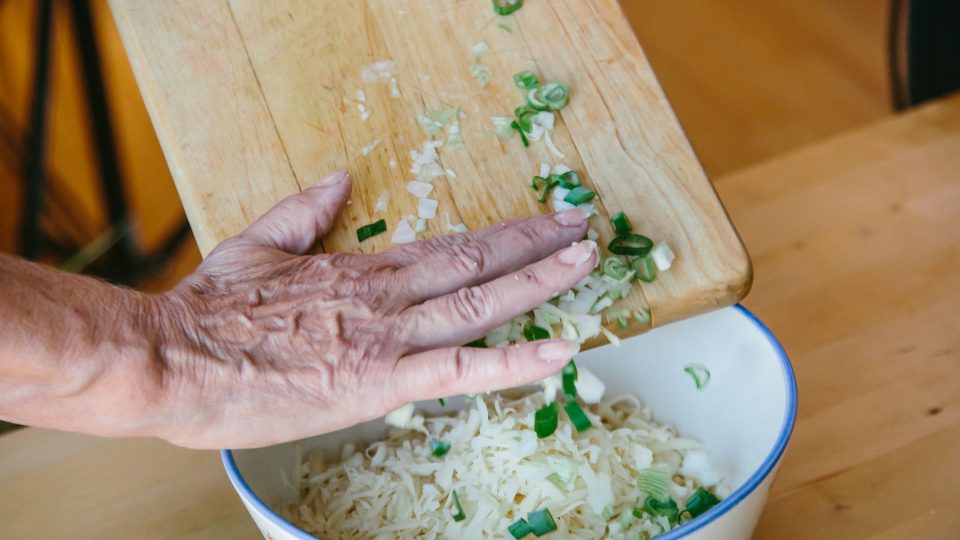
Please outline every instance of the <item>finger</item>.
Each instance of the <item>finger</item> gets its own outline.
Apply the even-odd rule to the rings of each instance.
[[[491,349],[459,347],[432,350],[404,357],[399,360],[396,369],[389,380],[398,405],[412,401],[470,393],[477,393],[524,385],[555,374],[580,350],[577,344],[563,340],[544,340],[525,344]]]
[[[422,261],[426,257],[448,249],[451,244],[465,241],[478,240],[499,232],[506,228],[531,218],[514,218],[479,230],[462,233],[445,235],[398,246],[382,253],[383,256],[388,256],[399,265],[405,266]]]
[[[346,170],[338,170],[322,180],[314,186],[282,200],[239,235],[239,239],[259,245],[272,247],[289,253],[302,254],[311,248],[321,236],[330,230],[339,211],[349,197],[351,186],[349,175]]]
[[[571,288],[592,270],[596,259],[595,242],[582,241],[532,265],[484,284],[463,288],[454,293],[435,298],[405,310],[401,316],[402,323],[409,325],[407,344],[416,350],[461,344],[485,335],[498,326],[518,315],[529,311],[558,294]]]
[[[462,239],[448,237],[446,241],[438,240],[436,253],[423,257],[420,261],[400,270],[398,277],[401,283],[405,283],[405,293],[411,301],[417,303],[438,296],[451,293],[465,287],[488,281],[537,261],[582,238],[587,228],[587,213],[578,208],[555,214],[526,219],[485,236]]]

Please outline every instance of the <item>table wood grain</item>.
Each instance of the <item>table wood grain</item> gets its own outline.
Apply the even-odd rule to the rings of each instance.
[[[800,391],[799,420],[756,534],[756,539],[956,539],[960,530],[960,259],[960,99],[958,95],[729,176],[720,183],[720,192],[754,256],[757,272],[756,286],[746,302],[778,335],[794,362]],[[257,532],[231,489],[215,453],[184,450],[153,440],[109,440],[28,428],[0,438],[0,539],[68,538],[81,539],[142,538],[256,538]]]
[[[458,109],[465,146],[436,148],[443,168],[454,172],[435,179],[431,197],[439,201],[438,217],[427,222],[427,237],[447,233],[448,222],[478,229],[504,220],[548,212],[529,186],[541,163],[564,164],[583,173],[586,184],[597,193],[598,218],[592,221],[604,246],[615,236],[607,216],[622,210],[642,233],[669,244],[682,262],[650,283],[637,283],[618,309],[650,309],[653,327],[739,301],[750,287],[750,260],[671,109],[616,0],[563,0],[529,3],[511,17],[497,17],[488,0],[372,0],[361,2],[302,0],[238,0],[159,2],[152,0],[111,0],[111,7],[201,251],[207,253],[218,242],[237,233],[283,197],[305,189],[336,168],[347,167],[355,181],[351,201],[323,242],[325,252],[379,252],[391,247],[392,233],[403,216],[417,214],[417,200],[404,189],[412,177],[410,151],[422,149],[427,135],[416,118],[431,111]],[[495,135],[492,116],[510,116],[524,98],[511,77],[521,70],[533,70],[544,80],[563,81],[570,86],[571,102],[559,114],[552,138],[565,157],[553,155],[542,140],[525,148],[516,136],[508,142]],[[482,88],[470,73],[472,45],[485,42],[490,50],[476,59],[490,70],[490,82]],[[356,228],[385,218],[388,232],[358,244]],[[381,82],[361,74],[376,62],[391,62],[389,72]],[[609,322],[609,329],[626,337],[649,328],[637,322],[624,330]],[[384,191],[391,193],[386,211],[374,212],[375,203]],[[361,104],[370,116],[362,120],[357,106]]]

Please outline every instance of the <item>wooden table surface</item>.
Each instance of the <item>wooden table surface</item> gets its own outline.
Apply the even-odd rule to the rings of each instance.
[[[960,532],[960,275],[960,95],[955,96],[718,180],[719,191],[755,260],[756,283],[745,304],[756,312],[780,338],[794,363],[801,392],[797,428],[755,536],[760,539],[885,538],[957,539]],[[152,440],[114,441],[26,428],[0,437],[0,538],[255,538],[257,533],[230,486],[215,453],[183,450]]]

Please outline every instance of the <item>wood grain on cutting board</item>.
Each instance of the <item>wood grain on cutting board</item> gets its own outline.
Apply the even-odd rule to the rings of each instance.
[[[381,1],[353,2],[281,1],[153,2],[146,0],[113,0],[112,6],[139,83],[202,251],[206,254],[219,241],[238,232],[283,197],[308,187],[335,167],[347,167],[354,179],[354,194],[337,227],[323,242],[325,251],[380,251],[389,248],[392,229],[403,215],[416,214],[416,199],[403,188],[411,178],[409,151],[420,149],[427,137],[415,117],[426,111],[459,107],[465,115],[460,122],[466,146],[456,149],[439,148],[442,166],[457,175],[437,178],[432,196],[440,200],[439,216],[428,225],[428,234],[444,234],[446,218],[474,229],[508,218],[546,212],[528,185],[541,162],[562,163],[585,173],[586,184],[599,193],[601,216],[593,220],[605,244],[613,233],[605,216],[623,209],[640,232],[668,242],[679,257],[672,270],[635,289],[626,307],[651,306],[655,326],[735,302],[747,292],[751,277],[748,257],[693,153],[618,5],[612,0],[529,2],[514,16],[498,17],[486,1]],[[525,149],[516,138],[507,142],[495,136],[490,116],[509,116],[522,99],[511,74],[526,69],[570,85],[571,102],[559,115],[553,139],[566,158],[556,159],[540,141]],[[400,98],[393,97],[388,83],[362,81],[361,69],[379,60],[392,60]],[[491,82],[483,89],[470,74],[471,46],[482,41],[491,49],[478,60],[490,68]],[[357,245],[355,229],[384,216],[391,229],[387,233]],[[385,215],[373,213],[375,201],[385,189],[392,194]],[[362,122],[356,106],[357,90],[363,90],[370,118]],[[381,142],[366,154],[361,150],[377,140]]]

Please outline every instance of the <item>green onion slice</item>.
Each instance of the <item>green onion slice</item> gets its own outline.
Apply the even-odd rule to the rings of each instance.
[[[549,105],[540,100],[537,94],[539,87],[535,88],[527,89],[526,100],[526,106],[537,111],[549,111],[550,109]]]
[[[528,101],[535,109],[534,102],[546,108],[540,110],[558,111],[566,105],[569,99],[569,92],[568,88],[565,84],[558,82],[548,82],[534,89],[534,95],[532,100],[528,92]]]
[[[628,233],[632,230],[632,225],[626,215],[621,211],[617,211],[610,219],[617,235],[622,235]]]
[[[530,89],[539,86],[539,80],[535,74],[528,70],[515,73],[513,77],[515,83],[518,88]]]
[[[446,398],[438,398],[438,401],[441,407],[445,407],[447,400]]]
[[[649,310],[645,308],[642,308],[636,311],[635,311],[633,315],[636,320],[642,324],[648,325],[652,323],[652,318]]]
[[[571,186],[577,186],[581,185],[580,177],[578,173],[574,170],[570,170],[558,175],[559,179],[567,184]]]
[[[533,123],[539,111],[534,110],[526,106],[520,106],[515,109],[515,115],[517,118],[517,122],[521,129],[526,133],[530,133],[533,129]]]
[[[694,382],[698,391],[702,389],[709,383],[711,377],[711,373],[705,366],[698,364],[691,364],[684,367],[684,371],[689,374],[694,381]]]
[[[508,532],[512,535],[514,539],[519,540],[523,538],[532,532],[532,530],[526,520],[521,518],[509,526],[508,527]]]
[[[434,457],[441,457],[447,454],[451,447],[450,443],[440,439],[436,438],[431,438],[430,443],[431,452]]]
[[[627,233],[618,236],[611,241],[608,246],[609,251],[616,254],[637,256],[642,257],[647,255],[653,247],[653,241],[645,236],[633,233]]]
[[[536,537],[542,536],[557,529],[556,523],[549,509],[544,508],[544,509],[533,512],[527,515],[527,521],[531,530]]]
[[[452,516],[455,522],[465,521],[466,517],[462,507],[456,490],[452,490],[452,496],[457,513]]]
[[[564,396],[568,401],[575,401],[577,396],[577,392],[575,383],[578,375],[574,361],[572,359],[564,368],[562,372],[562,385]]]
[[[656,276],[656,267],[650,254],[648,254],[642,257],[636,257],[631,262],[631,267],[636,273],[637,278],[645,282],[651,282],[655,280]]]
[[[481,338],[463,345],[465,347],[483,348],[487,348],[486,341],[485,343],[485,338]]]
[[[534,427],[538,438],[545,438],[552,434],[556,429],[558,424],[558,408],[555,401],[539,409],[535,413]]]
[[[512,14],[521,8],[523,4],[523,0],[492,0],[493,10],[499,15],[504,16]]]
[[[686,511],[690,513],[691,517],[695,518],[708,510],[720,502],[719,498],[712,493],[700,487],[688,499],[686,503]]]
[[[514,129],[519,133],[521,140],[525,147],[529,147],[529,142],[526,136],[524,131],[521,127],[517,122],[518,121],[514,121],[510,123],[510,127]]]
[[[369,238],[380,234],[386,232],[387,226],[384,219],[381,219],[373,223],[359,227],[356,231],[358,242],[362,242]]]
[[[602,270],[603,274],[617,281],[624,279],[627,275],[630,269],[625,260],[621,257],[615,255],[611,255],[603,260]]]
[[[672,499],[661,500],[649,495],[644,502],[643,506],[639,508],[634,508],[633,513],[635,517],[642,517],[645,512],[654,516],[665,516],[671,524],[675,524],[679,516],[679,509],[677,503]]]
[[[596,195],[593,191],[581,186],[577,186],[570,190],[570,192],[565,196],[564,201],[574,205],[577,205],[588,202],[593,199]]]
[[[530,324],[526,324],[523,328],[523,336],[528,341],[533,341],[545,339],[550,339],[550,332],[542,327]]]
[[[569,401],[564,404],[564,409],[577,431],[582,432],[592,427],[592,423],[586,415],[580,405],[575,401]]]

